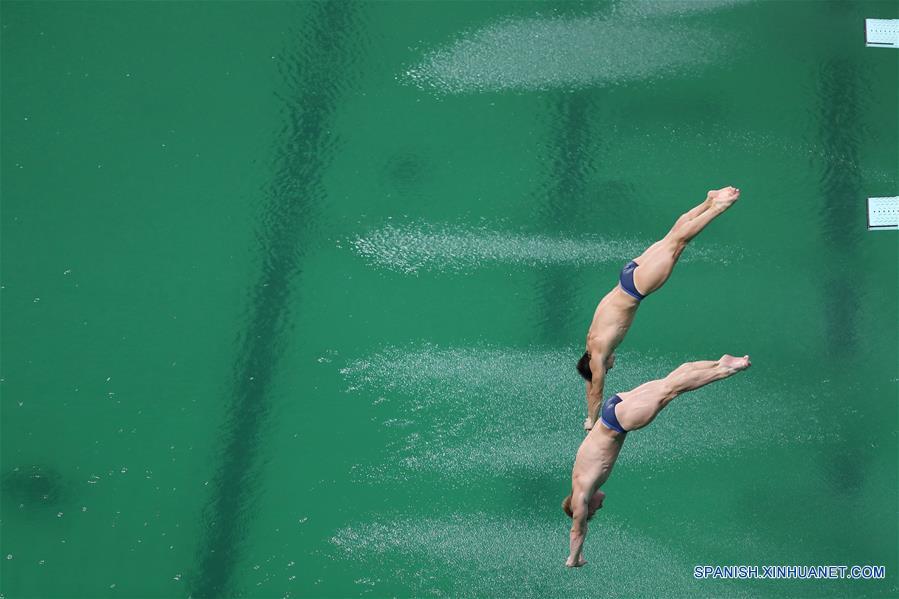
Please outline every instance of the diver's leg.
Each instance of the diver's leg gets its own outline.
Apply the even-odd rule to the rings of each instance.
[[[719,190],[710,191],[705,201],[681,216],[664,238],[651,246],[636,260],[638,266],[634,271],[634,283],[638,291],[645,296],[659,289],[670,276],[676,263],[687,244],[697,235],[714,219],[730,207],[739,197],[740,193],[738,189],[729,187]]]
[[[627,431],[639,429],[650,423],[662,409],[680,394],[697,389],[708,384],[731,376],[751,365],[748,356],[737,358],[726,354],[716,361],[701,361],[682,364],[663,379],[651,381],[640,386],[631,391],[619,394],[622,401],[615,406],[615,414],[621,426]]]

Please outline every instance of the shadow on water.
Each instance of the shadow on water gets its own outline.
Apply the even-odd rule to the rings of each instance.
[[[331,123],[345,86],[353,50],[359,39],[355,5],[349,2],[322,2],[309,5],[310,15],[298,37],[298,47],[284,57],[282,74],[286,84],[284,124],[279,134],[273,179],[265,189],[266,203],[256,232],[262,255],[259,275],[249,294],[245,329],[239,338],[229,405],[222,434],[219,467],[213,478],[211,497],[204,511],[204,537],[199,544],[198,565],[190,587],[193,598],[227,596],[233,584],[233,569],[239,558],[240,544],[248,528],[259,477],[257,458],[259,437],[268,415],[267,397],[286,338],[292,279],[300,272],[300,262],[311,234],[314,211],[323,199],[322,177],[332,151]]]
[[[851,284],[858,261],[858,207],[863,200],[862,177],[858,164],[859,154],[860,103],[859,90],[860,83],[853,64],[841,57],[832,57],[823,63],[818,82],[819,130],[825,158],[821,180],[823,197],[821,221],[824,246],[830,249],[824,262],[829,266],[822,274],[826,358],[837,367],[845,370],[854,359],[858,344],[857,325],[860,300],[855,286]],[[852,457],[857,454],[842,447],[827,455],[826,472],[834,488],[858,491],[865,481],[865,461]],[[829,157],[844,157],[840,161]]]
[[[826,345],[831,357],[841,359],[852,355],[856,345],[856,323],[859,300],[854,287],[847,285],[857,253],[857,241],[858,207],[864,196],[858,160],[858,134],[860,123],[859,83],[851,63],[841,58],[831,58],[823,64],[819,79],[818,97],[820,114],[819,129],[825,158],[822,176],[822,233],[826,247],[830,247],[829,266],[823,279],[826,323]],[[830,156],[843,156],[846,160],[831,161]]]
[[[402,194],[408,194],[420,188],[430,172],[432,166],[428,159],[420,152],[412,150],[407,150],[394,153],[386,159],[382,168],[382,177],[387,188],[392,191]]]
[[[3,474],[0,486],[4,502],[21,514],[28,515],[42,513],[46,510],[57,510],[61,507],[71,503],[74,491],[71,484],[57,471],[51,467],[44,465],[15,466]]]
[[[595,169],[593,158],[595,151],[590,125],[590,117],[595,107],[591,91],[583,90],[559,96],[549,118],[553,133],[547,148],[550,170],[545,188],[541,191],[544,201],[540,211],[541,223],[551,228],[568,229],[583,218],[583,209],[588,178]],[[537,283],[540,299],[539,334],[543,343],[556,343],[566,332],[566,324],[572,317],[572,300],[577,291],[570,272],[558,269],[552,269],[543,274]]]

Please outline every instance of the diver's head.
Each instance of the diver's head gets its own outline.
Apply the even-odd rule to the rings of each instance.
[[[605,497],[605,493],[598,489],[591,498],[588,504],[588,509],[587,520],[590,521],[597,510],[601,508]],[[562,506],[563,510],[569,518],[573,518],[573,512],[571,506],[572,495],[570,494],[563,499]]]
[[[588,382],[592,381],[593,376],[590,366],[590,356],[589,352],[585,352],[577,363],[576,367],[579,374]],[[614,367],[616,357],[614,353],[611,353],[604,361],[604,366],[607,373],[610,370]]]
[[[592,372],[589,365],[590,359],[590,355],[586,351],[577,363],[576,367],[579,374],[588,382],[592,381]]]

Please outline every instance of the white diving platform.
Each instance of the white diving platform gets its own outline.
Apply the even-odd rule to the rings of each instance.
[[[867,47],[899,48],[899,19],[865,19],[866,43]]]
[[[867,212],[868,230],[872,231],[881,230],[895,230],[899,229],[899,196],[892,197],[876,197],[868,198]]]

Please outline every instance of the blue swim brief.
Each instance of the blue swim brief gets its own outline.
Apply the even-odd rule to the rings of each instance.
[[[627,293],[639,301],[646,297],[636,289],[634,282],[634,271],[638,265],[635,261],[631,261],[623,268],[620,274],[619,280],[621,288]]]
[[[626,435],[627,432],[620,424],[615,413],[615,406],[623,400],[616,394],[606,399],[601,408],[600,422],[607,428]]]

